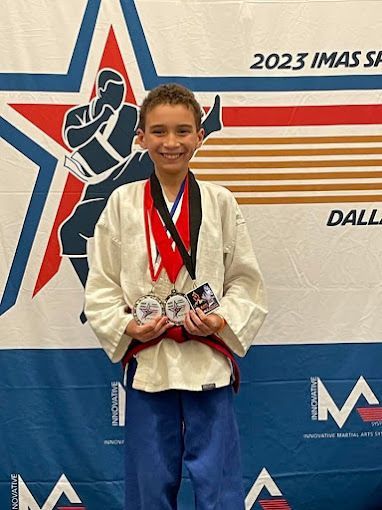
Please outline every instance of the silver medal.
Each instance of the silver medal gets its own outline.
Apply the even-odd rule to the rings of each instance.
[[[153,294],[149,294],[141,297],[135,302],[133,309],[133,315],[137,323],[141,325],[145,324],[149,321],[153,319],[164,315],[164,304],[160,298]]]
[[[166,298],[165,303],[165,313],[169,320],[176,325],[182,325],[186,316],[190,309],[190,305],[185,295],[174,290],[173,290],[170,295]]]

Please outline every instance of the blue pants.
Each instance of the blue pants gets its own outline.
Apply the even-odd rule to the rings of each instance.
[[[182,459],[187,467],[194,490],[196,510],[244,510],[244,495],[242,479],[238,430],[233,409],[233,395],[231,386],[203,392],[173,390],[151,393],[135,390],[131,387],[135,364],[135,359],[129,366],[127,386],[125,453],[125,479],[126,487],[125,510],[177,510],[177,496],[181,481]]]

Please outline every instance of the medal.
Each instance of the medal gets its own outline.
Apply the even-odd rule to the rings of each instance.
[[[142,325],[153,319],[164,315],[164,305],[161,299],[153,294],[148,294],[140,297],[135,303],[133,309],[133,315],[136,321],[140,325]]]
[[[173,323],[178,326],[183,324],[185,319],[186,315],[190,309],[190,305],[185,295],[173,289],[170,295],[166,298],[165,303],[165,313],[169,320]]]
[[[152,285],[154,286],[162,270],[166,271],[169,279],[174,287],[164,303],[152,294],[144,296],[138,300],[134,307],[134,316],[137,322],[142,323],[146,322],[152,318],[164,315],[175,325],[179,326],[183,324],[186,316],[190,309],[190,303],[185,294],[178,292],[175,288],[175,283],[180,270],[185,266],[192,280],[195,280],[197,246],[202,214],[200,190],[192,173],[188,172],[180,188],[170,211],[165,201],[160,183],[154,172],[145,185],[144,194],[144,218],[148,259]],[[179,212],[178,218],[174,219]]]

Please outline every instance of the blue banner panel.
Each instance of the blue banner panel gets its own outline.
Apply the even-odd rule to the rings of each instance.
[[[247,509],[261,510],[277,503],[281,508],[297,510],[377,510],[382,506],[381,461],[382,421],[380,402],[382,395],[382,380],[380,374],[381,344],[340,344],[342,345],[255,346],[241,362],[243,381],[236,402],[238,420],[242,439],[243,467]],[[0,450],[0,508],[20,510],[96,509],[123,510],[123,448],[125,392],[121,383],[122,373],[120,366],[111,364],[101,350],[2,350],[0,358],[0,427],[3,432]],[[185,471],[180,497],[180,510],[194,509],[191,484]]]
[[[34,499],[39,506],[30,505],[33,510],[40,508],[48,509],[69,508],[69,503],[78,503],[88,510],[106,508],[113,510],[120,510],[123,498],[122,461],[123,427],[113,425],[113,381],[121,381],[121,366],[113,366],[101,350],[15,350],[1,351],[0,362],[1,379],[0,388],[1,411],[0,416],[0,427],[3,432],[0,450],[2,462],[0,466],[0,509],[11,509],[11,488],[17,489],[12,492],[17,498],[20,510],[27,510],[26,501]],[[63,474],[68,481],[65,492],[56,491],[59,498],[56,505],[43,507]],[[74,496],[73,490],[77,494],[79,502]]]

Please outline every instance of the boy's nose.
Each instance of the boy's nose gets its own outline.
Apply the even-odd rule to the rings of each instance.
[[[172,133],[169,133],[165,140],[165,146],[170,148],[171,147],[175,147],[179,145],[179,142],[177,137],[176,134]]]

